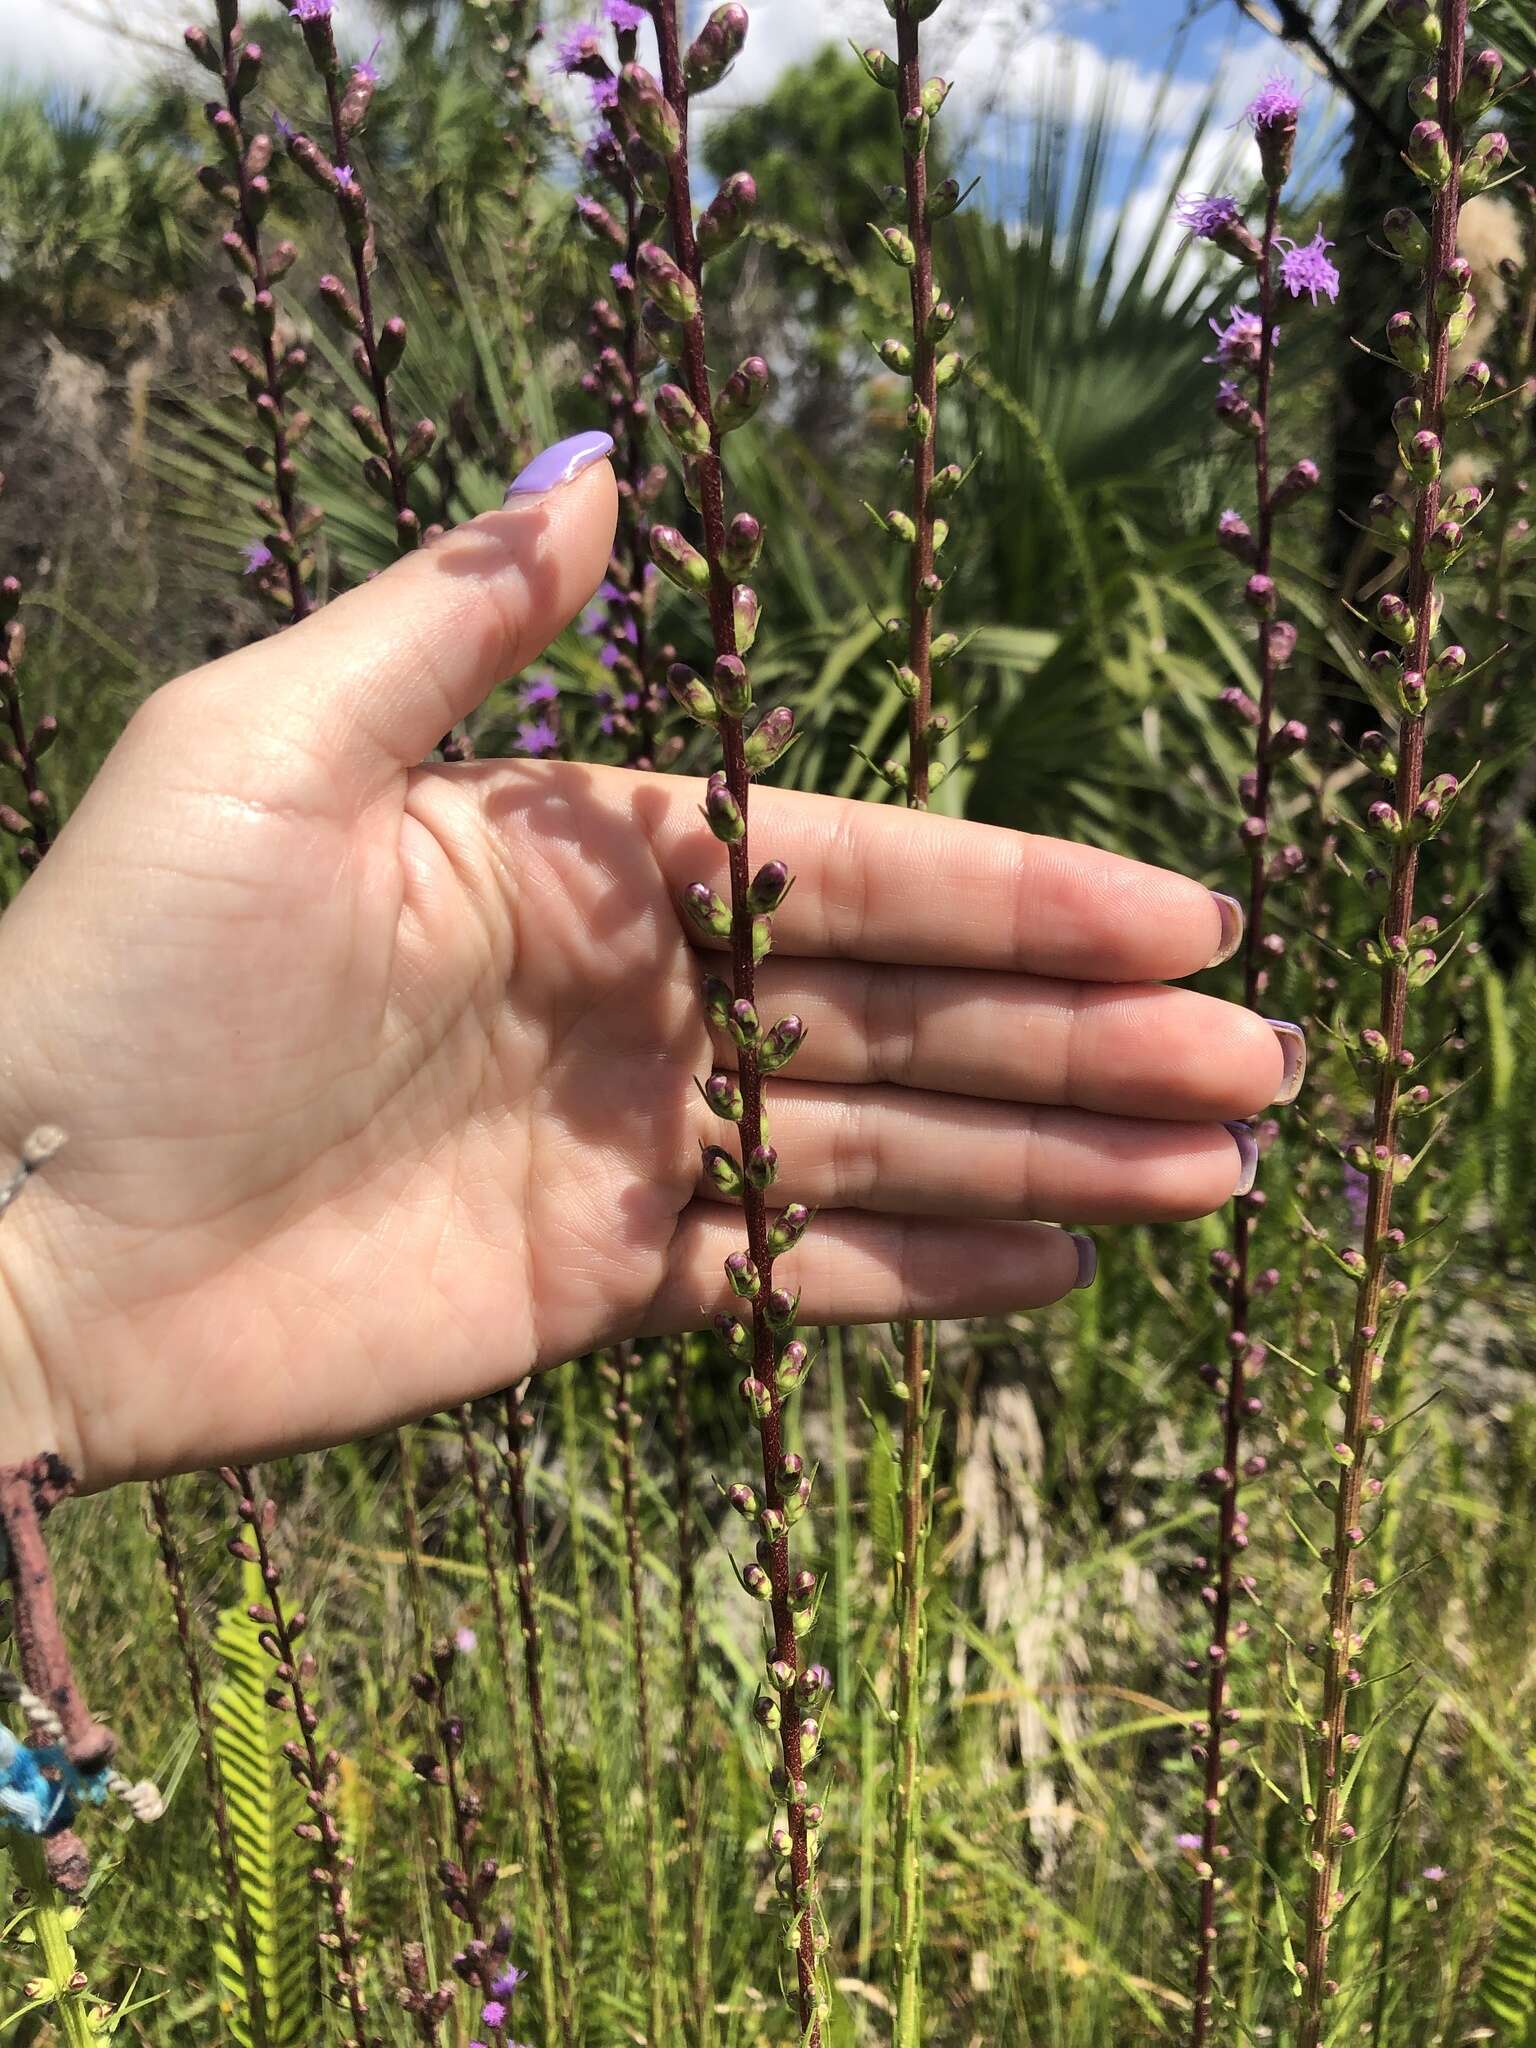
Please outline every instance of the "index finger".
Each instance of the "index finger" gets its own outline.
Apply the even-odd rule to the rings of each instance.
[[[749,820],[752,860],[782,859],[795,877],[795,886],[773,919],[774,951],[783,954],[985,969],[1099,981],[1178,979],[1232,957],[1243,939],[1241,905],[1189,878],[1097,849],[924,812],[754,785]],[[724,894],[724,851],[699,817],[702,786],[666,777],[673,800],[651,827],[658,856],[677,895],[700,879]]]

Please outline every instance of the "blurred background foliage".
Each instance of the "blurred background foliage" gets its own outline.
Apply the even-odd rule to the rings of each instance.
[[[1093,1291],[1037,1317],[940,1332],[942,1559],[929,1650],[929,2036],[937,2048],[1178,2040],[1193,1889],[1176,1845],[1196,1800],[1183,1659],[1200,1641],[1194,1475],[1210,1461],[1213,1423],[1192,1368],[1219,1338],[1205,1279],[1220,1221],[1183,1231],[1113,1232]],[[947,623],[975,633],[944,674],[966,720],[937,808],[1091,839],[1231,885],[1244,744],[1219,719],[1220,692],[1252,680],[1231,565],[1212,549],[1215,514],[1248,488],[1242,448],[1214,427],[1201,357],[1230,285],[1168,242],[1172,199],[1220,141],[1171,94],[1149,119],[1127,182],[1110,90],[1068,122],[1043,115],[1021,131],[1018,209],[973,197],[945,241],[946,284],[972,374],[945,396],[944,440],[979,464],[957,517]],[[1451,1044],[1453,1134],[1413,1186],[1419,1276],[1445,1261],[1395,1370],[1393,1479],[1375,1648],[1381,1731],[1365,1768],[1358,1898],[1343,1921],[1339,2040],[1536,2048],[1536,1388],[1531,1385],[1536,1112],[1533,567],[1500,540],[1462,595],[1459,635],[1488,667],[1436,722],[1445,762],[1482,761],[1433,885],[1447,918],[1473,905],[1448,971],[1426,992],[1423,1036]],[[65,808],[147,690],[179,670],[271,629],[239,575],[250,478],[218,289],[221,219],[198,182],[201,73],[173,67],[109,109],[11,95],[0,105],[0,563],[27,582],[32,714],[55,713],[67,740],[49,758]],[[1262,1619],[1239,1684],[1265,1702],[1239,1793],[1232,1928],[1221,1963],[1233,2041],[1285,2043],[1292,2000],[1283,1901],[1302,1861],[1292,1689],[1306,1684],[1321,1525],[1307,1478],[1327,1431],[1329,1362],[1345,1300],[1309,1231],[1348,1237],[1340,1149],[1359,1133],[1362,1090],[1330,1033],[1360,1016],[1352,952],[1372,917],[1355,745],[1371,719],[1348,602],[1380,571],[1350,522],[1390,479],[1389,386],[1349,337],[1379,333],[1394,273],[1369,246],[1403,180],[1382,132],[1402,134],[1408,66],[1350,0],[1316,32],[1357,87],[1292,225],[1326,218],[1341,246],[1341,304],[1287,321],[1276,436],[1289,455],[1313,454],[1326,487],[1283,535],[1302,646],[1286,678],[1314,742],[1281,793],[1282,834],[1307,856],[1277,909],[1276,1012],[1309,1020],[1314,1080],[1284,1132],[1268,1132],[1276,1476],[1252,1503]],[[862,507],[892,502],[901,423],[897,394],[867,344],[897,328],[896,280],[867,226],[895,169],[888,102],[837,45],[709,125],[703,155],[715,175],[750,165],[762,204],[752,236],[721,265],[720,359],[763,347],[780,374],[773,406],[734,441],[741,497],[767,526],[759,693],[793,698],[807,736],[783,772],[802,786],[879,799],[903,703],[889,677],[879,625],[896,601],[891,557]],[[479,511],[535,446],[598,420],[581,388],[586,311],[607,260],[571,226],[580,141],[552,98],[532,117],[502,78],[496,6],[388,9],[386,75],[363,148],[376,199],[385,294],[414,343],[398,380],[409,414],[445,430],[417,477],[424,518]],[[105,1843],[78,1944],[120,2038],[161,2048],[244,2041],[217,1955],[228,1912],[209,1839],[165,1595],[130,1491],[59,1517],[73,1639],[144,1768],[173,1796],[164,1825]],[[645,1953],[612,1439],[592,1377],[540,1389],[533,1473],[562,1799],[585,1985],[584,2043],[643,2039],[647,1972],[689,1979],[683,1936],[660,1958]],[[393,1441],[350,1448],[273,1473],[293,1569],[322,1651],[382,2038],[408,2037],[389,1992],[403,1932],[439,1929],[409,1764],[411,1657]],[[883,1332],[836,1334],[808,1405],[830,1589],[820,1653],[836,1667],[828,1856],[838,2048],[887,2039],[890,1484],[872,1431],[887,1412]],[[766,1915],[760,1756],[742,1732],[754,1654],[711,1487],[683,1505],[702,1544],[711,1983],[720,2048],[784,2040]],[[358,582],[392,556],[391,523],[359,478],[346,353],[312,313],[332,227],[300,179],[281,179],[278,216],[302,255],[283,288],[283,316],[326,365],[304,492],[325,508],[321,588]],[[686,1789],[677,1785],[674,1595],[679,1508],[663,1362],[642,1376],[642,1519],[667,1779],[667,1883],[680,1895]],[[489,1640],[459,1438],[430,1424],[420,1438],[423,1544],[435,1623]],[[1530,374],[1536,301],[1529,186],[1487,208],[1469,253],[1488,315],[1477,345],[1515,387]],[[228,1731],[246,1679],[218,1615],[237,1590],[214,1482],[174,1491]],[[506,1834],[508,1764],[496,1676],[484,1647],[467,1660],[472,1754],[489,1787],[488,1835]],[[601,755],[600,669],[578,634],[550,654],[568,731]],[[1511,406],[1491,417],[1475,471],[1500,478],[1500,520],[1513,520],[1532,471],[1527,417]],[[702,1355],[695,1376],[700,1472],[733,1476],[739,1433],[729,1394]],[[313,79],[281,14],[254,21],[274,106],[305,119]],[[1536,61],[1527,0],[1489,0],[1476,17],[1513,66]],[[22,1957],[0,1976],[0,2040],[42,2048]],[[493,752],[515,722],[517,687],[496,693],[478,731]],[[271,1868],[251,1880],[299,1922],[312,1910]],[[1517,162],[1536,146],[1530,93],[1508,110]],[[1067,72],[1040,81],[1043,109],[1066,104]]]

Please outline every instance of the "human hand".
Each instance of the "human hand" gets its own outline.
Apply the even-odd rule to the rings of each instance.
[[[137,712],[82,805],[0,926],[0,1132],[59,1124],[71,1141],[0,1227],[0,1459],[55,1448],[89,1485],[336,1441],[473,1396],[626,1335],[695,1329],[728,1299],[721,1262],[741,1241],[741,1220],[700,1181],[699,1145],[720,1133],[693,1084],[712,1062],[680,892],[722,865],[690,779],[527,760],[420,766],[438,739],[570,621],[604,573],[616,514],[612,474],[604,464],[474,522],[282,634],[164,686]],[[928,815],[764,789],[753,801],[754,848],[797,874],[759,980],[764,1021],[794,1009],[810,1027],[804,1049],[771,1096],[781,1198],[821,1210],[789,1267],[807,1324],[1001,1312],[1044,1304],[1091,1275],[1091,1246],[1052,1224],[1192,1217],[1230,1198],[1252,1151],[1222,1127],[1298,1086],[1302,1046],[1237,1006],[1154,984],[1198,971],[1236,945],[1236,911],[1195,882],[1098,852]]]

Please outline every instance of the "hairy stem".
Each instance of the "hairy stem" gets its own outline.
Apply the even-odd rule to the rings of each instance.
[[[714,2004],[711,1966],[704,1805],[704,1765],[700,1721],[701,1696],[696,1581],[696,1543],[691,1396],[692,1372],[691,1339],[684,1337],[671,1345],[677,1545],[678,1636],[682,1704],[679,1748],[680,1806],[686,1864],[688,1973],[693,2048],[713,2048]]]
[[[1320,2048],[1332,1986],[1327,1974],[1330,1935],[1341,1903],[1338,1888],[1339,1859],[1345,1842],[1342,1773],[1355,1671],[1356,1550],[1364,1535],[1360,1520],[1372,1440],[1372,1392],[1378,1372],[1397,1153],[1399,1111],[1419,841],[1406,830],[1393,851],[1380,974],[1379,1031],[1387,1049],[1374,1094],[1362,1267],[1357,1276],[1333,1532],[1326,1641],[1322,1644],[1323,1694],[1317,1732],[1298,2048]],[[1421,429],[1440,435],[1452,344],[1436,291],[1457,252],[1462,130],[1454,105],[1462,84],[1467,0],[1445,0],[1437,71],[1438,117],[1450,158],[1450,174],[1434,193],[1423,317],[1430,366],[1417,381]],[[1429,668],[1435,624],[1436,579],[1427,555],[1440,510],[1439,468],[1417,491],[1406,595],[1414,624],[1412,649],[1403,666],[1423,676]],[[1405,709],[1399,726],[1395,808],[1405,828],[1414,817],[1424,783],[1425,716]]]

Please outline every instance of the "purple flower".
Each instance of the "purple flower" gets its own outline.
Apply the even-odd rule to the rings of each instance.
[[[1355,1229],[1362,1229],[1365,1222],[1368,1202],[1369,1182],[1367,1175],[1349,1163],[1345,1163],[1343,1170],[1343,1184],[1346,1203]]]
[[[609,75],[592,78],[589,89],[590,102],[595,112],[605,114],[617,106],[619,96],[617,80]]]
[[[611,265],[610,275],[617,289],[622,292],[633,292],[635,288],[635,281],[632,273],[626,264],[621,261]]]
[[[1445,1880],[1448,1875],[1446,1869],[1438,1865],[1432,1865],[1424,1868],[1421,1874],[1426,1881],[1433,1884],[1437,1884]]]
[[[272,123],[277,133],[285,144],[292,141],[297,131],[293,125],[282,114],[279,110],[274,107],[271,111]]]
[[[515,1965],[508,1965],[506,1971],[492,1980],[491,1989],[493,1996],[499,1999],[508,1999],[527,1978],[527,1972]]]
[[[362,60],[354,69],[354,77],[362,79],[371,85],[378,85],[380,74],[375,61],[381,48],[383,36],[376,39],[366,59]]]
[[[617,647],[613,642],[609,641],[604,644],[600,651],[599,658],[602,665],[607,669],[611,670],[615,669],[623,658],[622,650]]]
[[[1182,1850],[1197,1851],[1202,1847],[1202,1838],[1197,1834],[1186,1832],[1178,1835],[1176,1839],[1177,1846]]]
[[[493,2031],[502,2027],[507,2015],[506,2005],[500,2000],[492,1999],[484,2005],[481,2017],[484,2025]]]
[[[595,63],[607,68],[602,55],[597,27],[593,24],[583,23],[575,26],[561,38],[556,51],[556,68],[565,73],[572,74]]]
[[[613,713],[609,712],[601,716],[599,722],[599,730],[605,736],[613,736],[618,728],[616,719]]]
[[[1246,522],[1234,508],[1227,508],[1221,513],[1218,525],[1218,532],[1224,536],[1231,534],[1247,534],[1249,530]]]
[[[462,1626],[457,1629],[454,1639],[455,1647],[461,1654],[468,1655],[474,1653],[478,1645],[478,1638],[474,1628]]]
[[[337,187],[343,191],[351,191],[356,189],[355,173],[352,167],[346,164],[340,164],[335,167],[335,176]]]
[[[626,594],[616,583],[606,578],[599,586],[595,594],[594,602],[601,602],[609,604],[616,604],[622,602]]]
[[[1336,246],[1326,239],[1320,225],[1313,240],[1307,245],[1298,245],[1288,237],[1277,237],[1277,245],[1282,248],[1281,275],[1284,286],[1298,299],[1305,291],[1315,306],[1320,291],[1331,301],[1337,300],[1340,283],[1340,272],[1327,258],[1326,251]]]
[[[1250,367],[1258,363],[1262,344],[1263,326],[1259,315],[1233,307],[1230,311],[1228,323],[1225,327],[1213,316],[1208,323],[1217,337],[1218,346],[1214,353],[1202,359],[1205,363],[1225,366]]]
[[[1282,74],[1275,74],[1267,80],[1245,110],[1245,117],[1256,131],[1274,125],[1293,124],[1300,109],[1300,96],[1293,81]]]
[[[1179,198],[1176,208],[1176,218],[1194,237],[1210,240],[1224,228],[1235,225],[1240,217],[1236,199],[1228,195],[1191,195]]]
[[[331,20],[333,0],[295,0],[295,4],[289,10],[291,18],[301,23]]]
[[[529,680],[522,692],[524,707],[533,707],[556,703],[560,694],[558,685],[549,674],[541,674]]]
[[[245,544],[242,551],[245,565],[243,573],[248,576],[256,574],[273,565],[275,558],[271,550],[265,542],[260,540],[254,540]]]
[[[559,736],[554,724],[546,718],[522,724],[518,729],[517,742],[522,753],[533,756],[544,756],[555,752],[559,745]]]
[[[646,9],[630,0],[605,0],[604,13],[608,22],[620,31],[636,32],[646,21]]]

